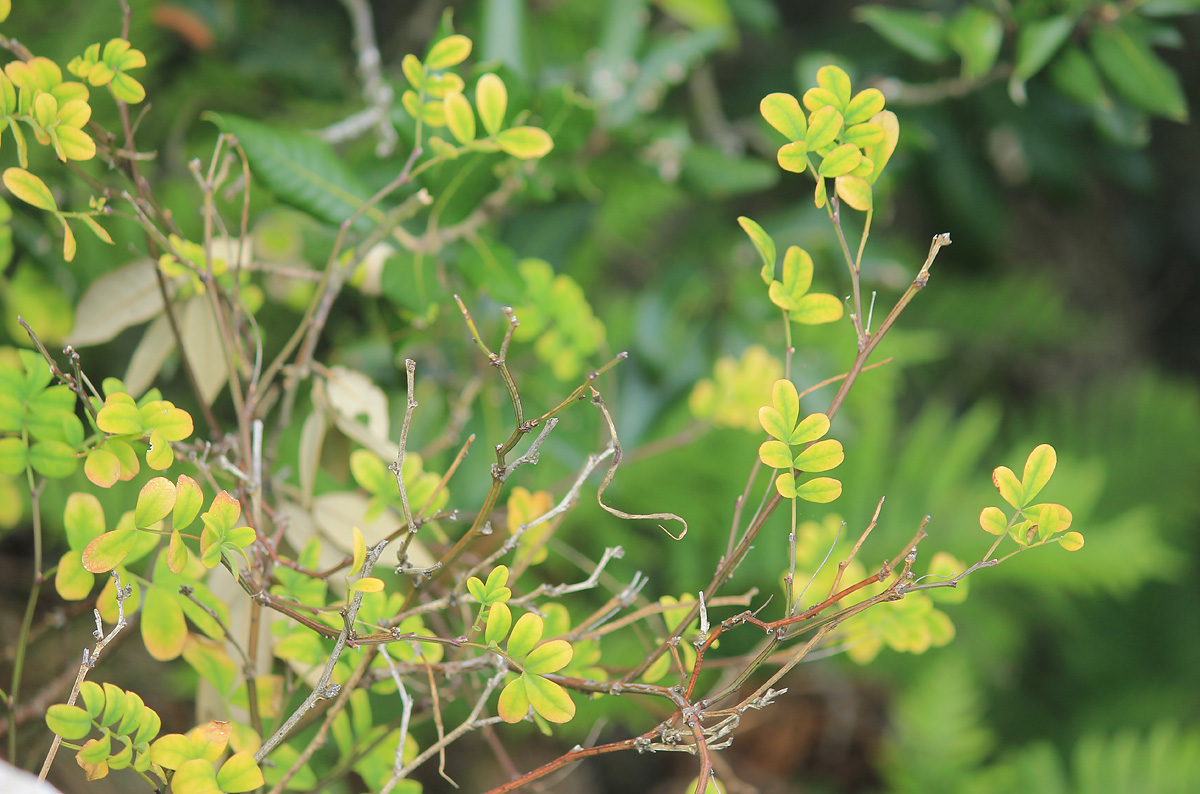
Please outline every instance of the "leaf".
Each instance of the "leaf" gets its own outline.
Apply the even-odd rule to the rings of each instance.
[[[171,794],[214,794],[219,791],[211,762],[206,759],[193,759],[183,763],[171,777]]]
[[[763,443],[759,449],[759,457],[763,464],[773,469],[791,469],[791,459],[790,448],[781,441],[771,440]]]
[[[844,452],[841,442],[834,439],[826,439],[815,443],[809,446],[797,455],[793,463],[794,468],[809,472],[821,472],[830,470],[840,465],[844,459]]]
[[[879,89],[873,88],[867,88],[855,95],[846,106],[843,113],[843,123],[848,126],[854,126],[868,121],[875,115],[883,110],[885,105],[885,97]]]
[[[137,531],[133,529],[118,529],[101,534],[89,543],[82,552],[82,561],[84,568],[93,573],[105,573],[119,565],[129,553],[133,547],[136,540]]]
[[[835,500],[841,495],[842,486],[839,480],[827,477],[819,477],[804,483],[796,488],[796,496],[807,501],[817,503],[827,503]]]
[[[844,70],[835,65],[826,65],[819,68],[816,75],[818,86],[830,92],[835,96],[839,110],[844,110],[851,97],[851,80]]]
[[[109,488],[119,480],[121,469],[120,461],[114,454],[103,447],[98,447],[89,452],[85,460],[84,471],[88,479],[94,484],[102,488]]]
[[[167,556],[167,564],[168,568],[172,573],[177,574],[181,573],[186,566],[190,558],[189,550],[183,540],[178,527],[172,530],[169,542]]]
[[[384,582],[377,578],[371,576],[366,578],[361,578],[352,583],[349,589],[352,592],[357,592],[370,593],[382,591],[384,588]]]
[[[1005,466],[999,466],[994,469],[992,479],[993,483],[1004,500],[1014,507],[1019,508],[1025,504],[1023,489],[1015,474]]]
[[[143,435],[142,417],[140,411],[130,400],[127,395],[117,393],[108,395],[104,407],[97,413],[96,422],[100,430],[113,435],[128,435],[139,436]]]
[[[474,113],[468,100],[460,93],[455,92],[447,94],[443,100],[446,115],[447,125],[455,139],[461,143],[465,143],[474,140],[476,134]]]
[[[1059,504],[1049,503],[1039,506],[1039,509],[1030,509],[1029,512],[1037,517],[1039,532],[1039,538],[1043,539],[1068,529],[1073,521],[1073,516],[1067,508]]]
[[[224,489],[217,494],[203,518],[207,527],[210,523],[224,532],[228,532],[236,523],[241,514],[239,501],[235,499]]]
[[[194,432],[194,426],[192,418],[189,413],[164,400],[153,400],[140,407],[143,428],[147,430],[160,430],[165,440],[170,441],[181,441],[186,439]]]
[[[179,769],[184,763],[195,759],[195,752],[189,737],[176,733],[159,736],[151,745],[150,752],[153,762],[169,770]]]
[[[104,689],[98,684],[91,681],[86,681],[81,683],[79,692],[85,709],[92,718],[97,719],[102,715],[104,708]]]
[[[188,635],[186,623],[182,609],[175,596],[157,587],[150,587],[146,592],[142,609],[140,625],[142,637],[147,651],[157,661],[168,661],[176,658],[181,654]]]
[[[1066,41],[1074,26],[1074,21],[1070,16],[1063,14],[1033,21],[1022,26],[1018,33],[1013,71],[1009,85],[1009,93],[1015,103],[1023,104],[1025,100],[1025,82],[1036,74],[1043,68]]]
[[[967,5],[962,7],[947,28],[946,41],[962,59],[962,77],[968,81],[974,81],[984,76],[992,69],[1000,50],[1004,33],[1003,21],[991,10],[975,5]]]
[[[569,722],[575,715],[576,708],[567,691],[561,686],[541,676],[526,674],[521,677],[525,683],[525,690],[529,703],[537,714],[550,722],[561,723]]]
[[[780,282],[771,282],[769,296],[773,303],[788,311],[796,310],[803,296],[811,286],[813,271],[813,262],[807,251],[796,246],[789,246],[785,252]]]
[[[458,34],[453,34],[438,41],[431,49],[425,61],[425,68],[439,70],[452,67],[464,61],[470,54],[472,47],[472,42],[468,37]]]
[[[573,649],[570,643],[564,640],[551,640],[537,647],[529,653],[522,665],[527,673],[538,674],[545,674],[557,672],[571,662],[573,654]]]
[[[843,116],[833,106],[825,106],[813,112],[809,118],[809,124],[805,138],[805,142],[809,151],[819,150],[832,143],[841,131],[843,126]]]
[[[1049,480],[1055,469],[1057,460],[1054,448],[1048,444],[1040,444],[1030,453],[1025,464],[1021,481],[1025,502],[1031,501],[1042,489]]]
[[[787,93],[772,93],[763,98],[760,103],[760,112],[764,119],[776,130],[782,134],[791,142],[804,141],[807,125],[807,120],[795,96]]]
[[[498,700],[497,711],[503,720],[509,723],[516,723],[524,719],[528,712],[530,704],[524,684],[525,677],[522,675],[509,682],[503,689]]]
[[[264,785],[264,777],[252,752],[239,752],[227,759],[218,772],[216,778],[220,789],[225,792],[237,793],[251,791]]]
[[[134,523],[137,528],[148,528],[159,522],[172,512],[176,501],[176,486],[169,480],[163,477],[156,477],[147,482],[142,488],[139,493],[134,513]]]
[[[28,461],[28,451],[25,442],[19,437],[0,438],[0,474],[11,475],[15,476],[24,472]]]
[[[818,175],[822,177],[836,177],[845,175],[854,170],[862,160],[862,153],[858,147],[852,143],[847,143],[836,147],[824,157],[818,169]]]
[[[69,476],[76,470],[78,463],[73,446],[59,441],[41,441],[32,445],[29,450],[29,463],[35,471],[44,476],[55,479],[61,479]]]
[[[77,706],[62,704],[53,704],[47,710],[45,721],[51,731],[69,741],[75,741],[83,738],[90,732],[92,725],[92,720],[88,712]]]
[[[795,386],[789,379],[779,379],[772,386],[772,405],[779,413],[786,433],[790,434],[794,431],[799,415],[799,397]],[[791,443],[796,443],[787,438],[780,438]]]
[[[1188,117],[1187,102],[1178,77],[1167,64],[1157,57],[1144,39],[1136,37],[1122,25],[1100,25],[1095,28],[1090,39],[1091,51],[1101,70],[1122,97],[1139,109],[1180,122],[1186,121]]]
[[[787,443],[794,446],[807,443],[820,438],[828,432],[830,424],[827,414],[815,413],[808,416],[795,427]]]
[[[894,113],[884,110],[869,119],[872,123],[876,124],[883,130],[884,136],[882,141],[864,148],[863,155],[874,163],[874,171],[866,178],[870,184],[874,184],[896,148],[899,136],[899,127],[898,120]]]
[[[495,136],[501,129],[506,111],[507,103],[507,90],[502,79],[493,73],[487,73],[480,76],[476,84],[475,97],[476,107],[483,125],[489,136]]]
[[[74,328],[66,340],[76,347],[93,345],[109,341],[126,328],[151,320],[163,312],[163,301],[155,272],[156,264],[150,259],[139,259],[99,277],[88,286],[76,309]]]
[[[107,682],[102,685],[105,696],[105,707],[98,721],[105,727],[113,726],[122,719],[126,711],[126,693],[115,685]]]
[[[13,167],[5,170],[3,174],[3,182],[12,194],[26,203],[43,210],[50,212],[57,213],[57,205],[50,190],[40,178],[33,174],[20,168]]]
[[[756,222],[746,216],[738,216],[738,223],[750,238],[755,248],[758,252],[764,264],[761,273],[764,283],[770,284],[773,279],[775,270],[776,248],[774,241]]]
[[[66,600],[73,601],[83,600],[89,596],[95,583],[94,575],[83,568],[80,553],[76,551],[67,551],[60,559],[55,574],[55,588],[60,597]]]
[[[794,173],[804,173],[808,166],[807,153],[808,149],[806,143],[802,140],[782,145],[777,153],[777,162],[781,169]]]
[[[419,91],[424,83],[425,77],[425,70],[419,59],[414,55],[410,53],[404,56],[401,63],[401,68],[404,75],[413,89]]]
[[[924,62],[934,64],[942,62],[950,56],[944,40],[944,22],[939,16],[915,10],[897,9],[881,6],[869,5],[860,7],[855,12],[857,17],[895,47]]]
[[[338,224],[349,219],[371,194],[359,179],[329,145],[312,135],[288,130],[279,130],[230,114],[211,117],[226,132],[236,135],[256,175],[266,187],[280,199],[327,223]],[[383,216],[377,211],[367,213],[371,219],[378,220]],[[359,219],[363,229],[368,227],[367,221]]]
[[[1106,111],[1111,110],[1112,104],[1103,81],[1092,59],[1079,47],[1069,44],[1051,66],[1050,76],[1057,90],[1085,107]]]
[[[553,149],[553,142],[550,136],[546,131],[536,127],[527,126],[504,129],[496,135],[496,142],[505,153],[521,159],[534,159],[542,157]]]
[[[835,178],[835,191],[840,199],[848,205],[857,210],[865,212],[871,209],[873,205],[873,193],[870,182],[865,178],[852,175],[846,175]]]
[[[499,644],[507,636],[512,624],[511,610],[507,603],[493,603],[489,608],[485,632],[485,642],[489,644],[494,643]]]
[[[1068,551],[1076,551],[1080,549],[1084,546],[1084,538],[1080,532],[1072,531],[1064,534],[1058,541],[1061,547]]]
[[[785,498],[796,498],[797,494],[795,486],[795,480],[792,472],[788,471],[781,474],[776,478],[775,483],[777,489],[781,496]]]
[[[512,630],[507,643],[507,654],[515,659],[522,660],[536,646],[543,633],[543,622],[542,618],[532,613],[527,612],[518,619]]]
[[[189,476],[180,474],[177,479],[176,486],[176,498],[172,512],[172,524],[175,529],[184,529],[192,523],[203,504],[203,493],[197,482]]]
[[[1008,529],[1008,520],[1004,513],[998,508],[993,506],[989,506],[984,508],[980,513],[979,522],[982,528],[987,532],[993,535],[1003,535]]]

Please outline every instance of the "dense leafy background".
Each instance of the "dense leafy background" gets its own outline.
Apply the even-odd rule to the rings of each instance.
[[[863,378],[837,430],[848,451],[836,511],[853,528],[865,525],[880,495],[888,500],[867,559],[887,557],[928,513],[935,542],[967,560],[985,548],[974,517],[991,499],[988,471],[1000,462],[1016,467],[1032,444],[1049,441],[1061,454],[1054,499],[1070,506],[1089,543],[1082,553],[1028,555],[976,577],[968,603],[947,607],[959,630],[954,644],[917,657],[885,653],[865,669],[837,656],[809,664],[791,679],[786,705],[766,712],[728,754],[739,774],[765,791],[1090,791],[1086,781],[1103,778],[1121,792],[1148,791],[1120,778],[1120,761],[1197,781],[1186,751],[1200,741],[1200,594],[1196,582],[1200,496],[1199,157],[1196,127],[1159,119],[1107,128],[1043,76],[1029,81],[1027,104],[1014,105],[1001,79],[931,104],[891,103],[904,128],[869,250],[863,283],[886,303],[912,278],[931,234],[949,230],[955,243],[883,352],[896,362]],[[446,9],[489,59],[555,134],[556,148],[535,179],[482,235],[500,261],[539,256],[576,280],[607,333],[591,364],[628,349],[610,400],[629,452],[694,426],[687,395],[720,355],[738,355],[751,343],[779,344],[777,320],[759,291],[753,254],[733,218],[751,213],[780,240],[802,244],[817,258],[818,285],[835,294],[847,286],[827,223],[809,202],[811,182],[777,170],[757,100],[770,91],[801,91],[821,63],[839,62],[859,84],[898,79],[911,86],[956,77],[958,62],[926,63],[884,41],[847,3],[489,0],[459,3],[373,4],[384,62],[395,80],[402,54],[424,51]],[[142,148],[159,156],[145,167],[184,230],[196,233],[201,216],[186,162],[211,151],[216,127],[200,118],[209,109],[293,129],[323,128],[360,108],[348,20],[340,4],[326,1],[139,2],[133,5],[132,42],[147,53],[150,106],[138,132]],[[628,550],[620,571],[645,570],[659,592],[691,591],[723,547],[732,505],[759,439],[739,429],[719,429],[624,468],[610,493],[615,501],[685,514],[694,527],[685,544],[582,508],[562,536],[590,556],[617,542]],[[481,372],[483,408],[469,427],[491,439],[504,432],[503,393],[467,345],[451,311],[420,323],[409,283],[385,284],[380,296],[347,298],[335,311],[321,357],[364,370],[393,395],[402,389],[401,359],[419,359],[429,394],[413,435],[419,445],[432,441],[463,373]],[[4,274],[5,327],[13,344],[26,343],[13,318],[19,311],[56,342],[72,327],[70,309],[90,283],[141,249],[135,228],[111,224],[115,247],[84,239],[74,263],[63,264],[40,216],[20,206],[13,220],[14,261]],[[98,36],[119,32],[117,2],[65,0],[53,15],[39,3],[17,3],[6,28],[39,53],[64,62]],[[680,759],[638,758],[583,768],[561,790],[680,790],[694,770]],[[1,548],[5,637],[19,619],[27,579],[28,527],[9,497]],[[798,381],[813,382],[843,370],[853,337],[845,320],[831,329],[796,328]],[[554,484],[599,438],[596,417],[581,412],[549,445],[534,479]],[[1172,18],[1176,46],[1158,51],[1180,77],[1192,108],[1200,101],[1200,19]],[[380,162],[369,139],[342,147],[346,163],[369,186],[383,183],[408,154],[401,146]],[[329,229],[299,218],[258,188],[254,217],[301,229],[306,246],[328,245]],[[121,373],[140,335],[128,331],[85,357],[89,372]],[[741,569],[735,589],[776,587],[778,548],[763,548]],[[543,373],[524,393],[547,404],[567,390],[523,341],[518,370]],[[460,219],[494,184],[484,170],[456,185],[443,219]],[[467,290],[484,281],[478,248],[448,248],[441,263],[463,274]],[[187,674],[156,684],[176,729],[187,724]],[[454,498],[475,503],[485,487],[487,456],[476,455],[459,476]],[[265,329],[296,322],[294,310],[270,302],[259,320]],[[44,670],[66,669],[82,641],[43,653]],[[488,333],[499,334],[499,313],[477,293],[482,320]],[[895,6],[951,13],[956,2],[907,2]],[[458,778],[470,788],[494,773],[485,765]],[[484,747],[470,744],[450,756],[461,768]],[[168,369],[164,385],[182,392],[183,380]],[[530,759],[551,752],[534,741]],[[575,102],[566,84],[592,100]]]

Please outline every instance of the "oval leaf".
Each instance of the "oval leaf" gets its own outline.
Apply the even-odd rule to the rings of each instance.
[[[426,68],[438,70],[454,66],[465,60],[469,55],[472,49],[472,42],[467,36],[455,34],[439,40],[431,49],[425,63]]]
[[[809,124],[805,139],[805,143],[810,151],[818,150],[832,144],[842,129],[843,119],[841,113],[831,106],[825,106],[813,112],[809,118]]]
[[[544,624],[542,618],[532,613],[527,612],[519,618],[513,628],[507,644],[507,653],[513,658],[519,661],[525,658],[533,649],[541,638]]]
[[[858,166],[862,158],[862,153],[858,147],[851,143],[847,143],[836,147],[824,157],[818,169],[818,175],[824,177],[835,177],[847,174]]]
[[[836,192],[839,198],[848,205],[857,210],[865,212],[871,209],[873,204],[873,193],[870,183],[863,176],[849,175],[836,177],[835,184]]]
[[[796,469],[809,472],[822,472],[830,470],[840,465],[844,459],[844,452],[841,442],[834,439],[826,439],[812,444],[797,455],[793,464]]]
[[[163,519],[172,511],[176,501],[176,487],[171,481],[163,477],[157,477],[152,479],[144,485],[139,493],[134,513],[134,522],[136,527],[143,528],[149,528]]]
[[[570,643],[564,640],[551,640],[539,646],[529,653],[524,662],[524,668],[527,673],[544,674],[556,672],[569,664],[573,655],[573,649]]]
[[[69,741],[75,741],[84,737],[90,732],[92,725],[91,716],[83,709],[77,706],[62,704],[53,704],[47,709],[46,718],[46,723],[50,730]]]
[[[487,73],[479,78],[476,85],[475,100],[477,109],[483,125],[489,136],[497,134],[501,129],[506,112],[507,102],[507,91],[503,80],[495,74]]]
[[[1064,534],[1058,541],[1061,547],[1068,551],[1076,551],[1080,549],[1084,546],[1084,539],[1081,533],[1073,531]]]
[[[777,155],[777,162],[783,170],[795,173],[804,173],[808,166],[807,155],[807,144],[802,140],[786,144],[779,149]]]
[[[197,482],[187,475],[179,475],[176,484],[176,498],[172,513],[172,526],[177,529],[184,529],[193,522],[203,504],[203,493]]]
[[[1048,444],[1040,444],[1029,455],[1025,464],[1021,481],[1025,500],[1030,501],[1040,492],[1052,475],[1055,469],[1057,460],[1054,448]]]
[[[763,464],[773,469],[791,469],[791,457],[789,447],[783,442],[776,440],[769,440],[760,445],[759,452],[759,457]]]
[[[803,141],[807,127],[807,121],[796,97],[787,93],[772,93],[763,98],[760,103],[760,112],[764,119],[775,129],[792,142]]]
[[[810,502],[819,503],[827,503],[837,499],[841,495],[842,485],[837,479],[826,477],[819,477],[804,483],[796,488],[796,495],[800,498]]]
[[[566,690],[558,684],[540,676],[528,674],[522,677],[525,681],[525,690],[529,703],[537,714],[548,721],[561,724],[568,722],[574,717],[576,709],[574,704]]]
[[[51,212],[57,212],[57,207],[51,191],[40,178],[20,168],[7,168],[3,175],[3,181],[5,185],[16,197],[29,204],[40,209]]]
[[[90,594],[95,582],[94,575],[83,568],[81,557],[79,553],[74,551],[68,551],[61,557],[55,573],[55,589],[63,599],[76,601],[86,599]]]
[[[993,483],[1004,500],[1014,507],[1019,508],[1025,504],[1023,489],[1015,474],[1005,466],[1000,466],[994,469],[992,479]]]
[[[235,794],[254,790],[264,785],[264,777],[252,753],[248,752],[240,752],[233,755],[223,764],[216,777],[218,785],[222,791]]]
[[[448,93],[443,100],[445,109],[447,125],[454,137],[461,143],[466,143],[474,139],[476,134],[474,113],[468,100],[460,93]]]
[[[765,283],[770,284],[774,277],[776,254],[776,247],[772,238],[763,230],[761,226],[751,219],[740,215],[737,220],[739,224],[750,238],[755,248],[758,252],[764,264],[761,273]]]
[[[183,611],[175,597],[155,587],[147,589],[142,610],[141,625],[141,633],[146,649],[153,658],[159,661],[167,661],[177,658],[181,653],[188,636],[187,627]]]
[[[93,573],[106,573],[120,564],[132,549],[136,540],[136,529],[117,529],[103,534],[92,540],[82,552],[82,563],[84,568]]]
[[[815,413],[808,416],[797,425],[789,440],[791,445],[803,444],[820,438],[828,432],[830,424],[828,417],[822,413]]]
[[[497,135],[496,140],[501,149],[509,155],[523,159],[533,159],[542,157],[553,149],[553,142],[549,134],[540,128],[528,126],[510,128],[502,131]]]
[[[499,698],[497,710],[502,719],[509,723],[516,723],[524,719],[528,712],[530,703],[525,689],[524,676],[520,676],[507,684],[502,691]]]
[[[979,522],[982,528],[987,532],[993,535],[1002,535],[1008,530],[1008,519],[1000,509],[993,506],[989,506],[984,508],[980,513]]]

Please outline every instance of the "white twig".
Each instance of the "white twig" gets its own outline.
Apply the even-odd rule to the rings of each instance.
[[[354,29],[354,46],[357,56],[357,69],[363,80],[363,98],[370,108],[365,113],[370,115],[369,122],[375,125],[378,137],[376,156],[386,157],[394,151],[398,138],[396,131],[390,120],[390,109],[394,99],[394,92],[382,75],[381,66],[382,58],[376,42],[370,4],[365,0],[341,0],[351,18]]]

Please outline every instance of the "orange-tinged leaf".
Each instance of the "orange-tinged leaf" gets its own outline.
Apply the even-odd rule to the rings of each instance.
[[[516,723],[524,719],[528,712],[530,704],[524,685],[524,675],[509,682],[503,689],[498,700],[497,712],[503,720],[509,723]]]
[[[172,512],[176,499],[176,487],[171,481],[163,477],[156,477],[146,483],[139,493],[134,513],[134,524],[140,528],[148,528],[159,522]]]
[[[1015,474],[1008,468],[1004,466],[994,468],[992,482],[1004,500],[1014,507],[1019,508],[1025,504],[1023,489]]]
[[[848,205],[857,210],[865,212],[873,207],[873,194],[870,183],[864,177],[848,174],[835,178],[835,184],[836,192],[839,198]]]
[[[84,568],[93,573],[105,573],[114,568],[121,563],[133,547],[136,540],[136,529],[117,529],[103,534],[92,540],[82,552],[82,563]]]
[[[982,528],[987,532],[993,535],[1002,535],[1008,530],[1008,520],[1004,513],[998,508],[993,506],[989,506],[984,508],[980,513],[979,522]]]
[[[226,531],[232,528],[240,516],[240,502],[232,497],[228,492],[221,490],[214,499],[205,515],[206,519],[211,519],[214,525]]]
[[[1021,481],[1025,502],[1031,501],[1040,492],[1052,475],[1055,469],[1057,460],[1054,448],[1048,444],[1040,444],[1030,453],[1025,464]]]
[[[121,468],[120,480],[125,481],[130,480],[140,472],[140,464],[133,448],[129,443],[112,437],[104,444],[104,448],[114,454],[120,462]]]
[[[232,733],[232,723],[225,720],[211,720],[192,729],[188,734],[194,745],[199,751],[199,756],[211,763],[215,763],[225,751]]]
[[[175,597],[156,587],[148,588],[144,601],[140,624],[143,641],[147,650],[152,657],[160,661],[167,661],[177,658],[181,653],[187,638],[187,627],[183,611]]]
[[[564,640],[551,640],[537,647],[527,655],[523,665],[526,672],[534,674],[543,674],[556,672],[569,664],[573,655],[573,649],[570,643]]]
[[[168,569],[173,573],[178,574],[182,572],[189,559],[189,552],[182,538],[178,526],[172,530],[169,543],[167,561]]]
[[[193,522],[203,504],[203,492],[195,480],[188,476],[180,474],[177,479],[176,488],[176,499],[172,514],[172,524],[177,529],[184,529]]]
[[[64,512],[64,526],[70,548],[80,552],[94,539],[105,531],[105,516],[99,501],[94,495],[84,492],[76,492],[69,495]]]
[[[548,721],[561,724],[568,722],[574,717],[576,708],[567,691],[561,686],[541,676],[527,674],[522,676],[525,682],[526,697],[536,713]]]
[[[85,460],[84,470],[87,477],[92,483],[102,488],[109,488],[119,480],[121,472],[120,460],[114,454],[103,447],[98,447],[89,452]]]

